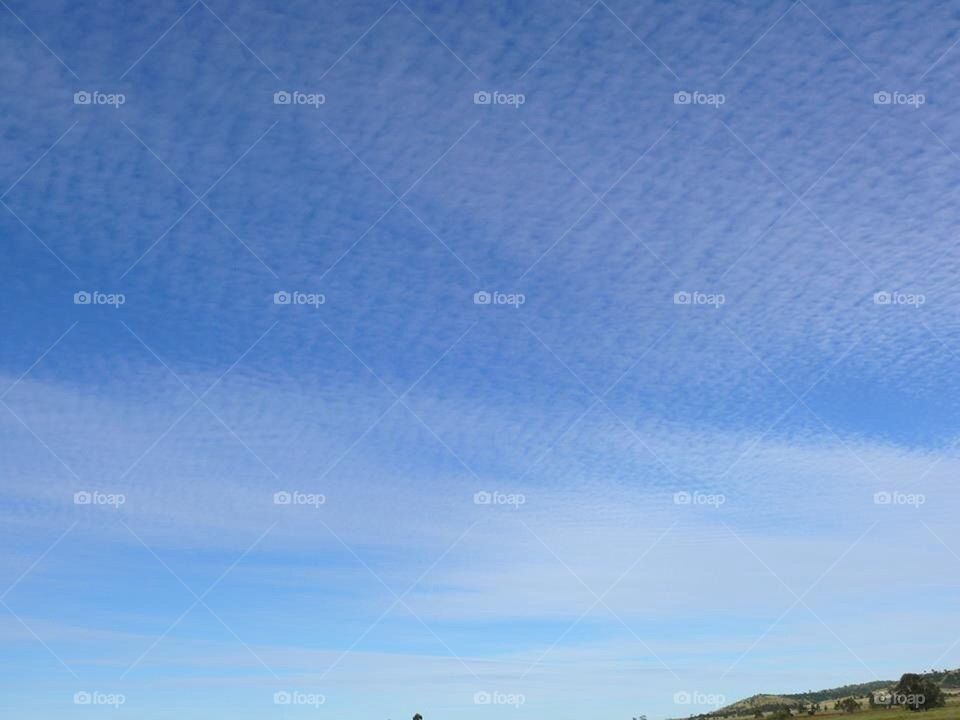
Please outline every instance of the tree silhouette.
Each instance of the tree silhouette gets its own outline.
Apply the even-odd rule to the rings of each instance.
[[[912,711],[925,710],[943,705],[944,699],[940,687],[934,682],[920,675],[912,673],[906,673],[901,678],[894,690],[895,695],[905,697],[904,704]]]

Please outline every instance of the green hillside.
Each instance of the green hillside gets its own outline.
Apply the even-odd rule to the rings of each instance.
[[[960,720],[960,669],[932,671],[905,676],[900,680],[886,680],[852,684],[820,690],[786,694],[757,694],[710,712],[689,716],[699,720],[717,720],[731,718],[786,720],[790,717],[809,717],[854,715],[857,720],[893,720],[891,714],[910,712],[902,705],[888,699],[907,678],[913,678],[915,683],[930,683],[941,690],[943,707],[935,707],[924,710],[923,720]]]

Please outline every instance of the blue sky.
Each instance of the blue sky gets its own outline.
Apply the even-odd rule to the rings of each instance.
[[[155,4],[2,1],[0,11],[2,312],[0,316],[0,622],[3,695],[18,717],[257,718],[268,717],[431,718],[683,716],[709,708],[681,700],[817,688],[960,664],[956,603],[960,534],[955,523],[960,339],[956,192],[960,176],[959,7],[947,3],[887,4],[806,0],[763,3],[447,3],[167,2]],[[275,92],[323,95],[323,103],[275,104]],[[523,102],[474,102],[483,91]],[[481,291],[516,302],[477,304]],[[276,303],[277,292],[313,302]]]

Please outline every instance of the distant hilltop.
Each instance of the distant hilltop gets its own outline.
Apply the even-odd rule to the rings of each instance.
[[[885,680],[847,685],[815,691],[787,694],[758,694],[708,712],[688,716],[695,719],[714,720],[725,718],[786,718],[792,716],[814,716],[824,714],[852,713],[862,709],[901,706],[915,711],[960,702],[960,669],[904,674],[900,680]]]

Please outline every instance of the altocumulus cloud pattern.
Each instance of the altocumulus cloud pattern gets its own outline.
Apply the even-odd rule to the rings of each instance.
[[[0,239],[0,520],[0,626],[5,704],[17,718],[403,718],[684,717],[759,691],[791,692],[960,664],[958,489],[960,314],[957,189],[960,184],[960,5],[948,1],[899,4],[807,0],[758,2],[517,2],[166,0],[157,3],[0,0]]]

